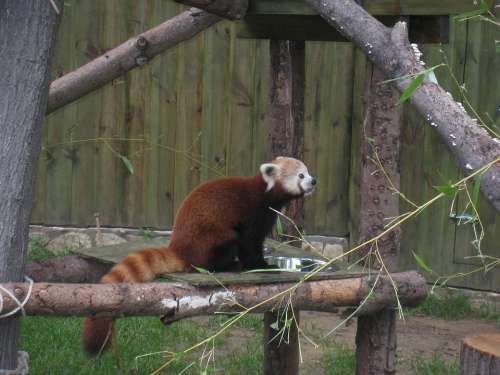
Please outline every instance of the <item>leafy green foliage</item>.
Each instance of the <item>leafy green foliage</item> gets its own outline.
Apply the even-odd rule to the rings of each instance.
[[[140,236],[144,239],[147,240],[149,240],[153,238],[153,233],[151,229],[146,227],[141,227],[139,231]]]
[[[435,189],[441,193],[445,194],[446,195],[451,196],[455,195],[458,191],[458,187],[454,186],[450,183],[451,184],[434,186]]]
[[[41,236],[36,236],[29,240],[28,246],[28,250],[27,261],[39,262],[51,258],[56,255],[48,249]]]

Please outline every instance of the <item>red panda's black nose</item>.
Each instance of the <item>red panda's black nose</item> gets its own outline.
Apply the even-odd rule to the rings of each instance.
[[[312,184],[313,186],[316,185],[316,179],[314,178],[312,178],[311,182],[311,186]]]

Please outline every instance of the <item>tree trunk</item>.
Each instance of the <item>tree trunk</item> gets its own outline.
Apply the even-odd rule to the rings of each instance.
[[[288,317],[292,319],[290,327],[280,331],[285,323],[284,319],[279,319],[279,314],[267,311],[264,315],[264,349],[265,357],[263,374],[278,374],[289,375],[298,374],[299,360],[299,335],[297,326],[299,323],[299,311],[294,309],[295,319]]]
[[[287,156],[302,159],[304,143],[304,97],[305,75],[305,41],[271,40],[270,45],[271,72],[270,105],[268,116],[268,157]],[[280,328],[285,324],[279,311],[266,312],[264,316],[264,374],[273,375],[297,375],[299,370],[298,333],[299,311],[295,310],[295,318],[285,335],[287,340],[283,341],[275,337],[278,332],[269,325],[276,322]],[[304,217],[303,200],[294,200],[284,211],[285,215],[292,219],[299,229],[302,229]],[[286,235],[298,236],[294,224],[280,217]],[[300,241],[294,244],[300,246]]]
[[[495,375],[500,374],[500,334],[484,334],[481,335],[465,338],[462,343],[460,358],[460,370],[461,375]]]
[[[60,17],[49,1],[4,0],[0,5],[0,103],[0,282],[21,281],[23,277],[23,271],[28,239],[29,221],[32,207],[37,158],[40,150],[41,138],[41,129],[46,107],[50,72],[49,64]],[[17,317],[0,319],[0,369],[13,369],[17,367],[17,355],[19,344],[19,326]],[[62,0],[53,2],[62,10]]]
[[[399,197],[390,186],[399,189],[400,145],[401,115],[402,108],[399,104],[399,96],[396,90],[391,84],[383,83],[385,75],[372,64],[368,64],[365,85],[365,113],[363,139],[361,143],[361,161],[362,167],[359,192],[360,206],[359,242],[363,242],[376,236],[384,230],[385,219],[399,215]],[[391,308],[370,316],[359,316],[356,338],[357,352],[357,375],[387,375],[395,373],[396,332],[395,327],[395,313]],[[379,240],[376,247],[372,246],[363,250],[364,255],[378,250],[388,270],[393,272],[397,269],[400,246],[400,230],[399,228]],[[382,264],[372,257],[374,268],[380,268]],[[376,164],[377,160],[381,162],[381,166]],[[387,179],[386,174],[390,178],[391,184]]]
[[[462,107],[437,84],[425,77],[423,84],[411,95],[410,102],[437,133],[454,156],[461,170],[468,175],[488,163],[498,160],[481,178],[480,190],[488,201],[500,212],[500,160],[500,141],[492,137],[469,116]],[[306,0],[325,20],[360,48],[377,67],[384,72],[386,79],[394,79],[393,84],[401,91],[405,90],[417,74],[421,73],[423,69],[408,40],[406,24],[399,21],[392,29],[384,26],[353,1],[347,0]]]

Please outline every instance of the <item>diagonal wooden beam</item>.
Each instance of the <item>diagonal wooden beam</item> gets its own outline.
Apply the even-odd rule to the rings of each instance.
[[[480,187],[483,194],[499,212],[500,209],[500,140],[489,135],[487,131],[476,123],[458,103],[437,84],[425,76],[424,83],[411,95],[410,102],[428,122],[429,126],[437,132],[443,142],[453,154],[461,170],[468,175],[490,162],[497,161],[482,177]],[[385,75],[387,79],[391,79],[400,92],[404,91],[412,81],[416,74],[422,73],[423,69],[408,40],[406,23],[398,22],[392,29],[384,26],[361,7],[351,0],[306,0],[326,21],[359,47],[366,55]]]
[[[52,112],[64,106],[101,87],[131,70],[147,63],[156,56],[182,42],[187,40],[221,20],[223,18],[198,9],[192,8],[171,19],[139,35],[132,38],[79,68],[51,82],[47,110],[47,114]]]

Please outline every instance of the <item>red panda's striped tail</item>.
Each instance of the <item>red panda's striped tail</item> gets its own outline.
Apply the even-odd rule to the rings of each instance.
[[[108,274],[102,277],[101,283],[118,283],[131,282],[135,283],[152,281],[159,275],[166,273],[187,272],[191,270],[191,266],[186,264],[173,253],[170,249],[160,248],[152,248],[139,251],[126,257],[123,261],[113,267]],[[106,317],[89,317],[85,319],[82,336],[83,347],[88,354],[95,356],[103,352],[111,340],[111,336],[114,328],[114,319]]]

